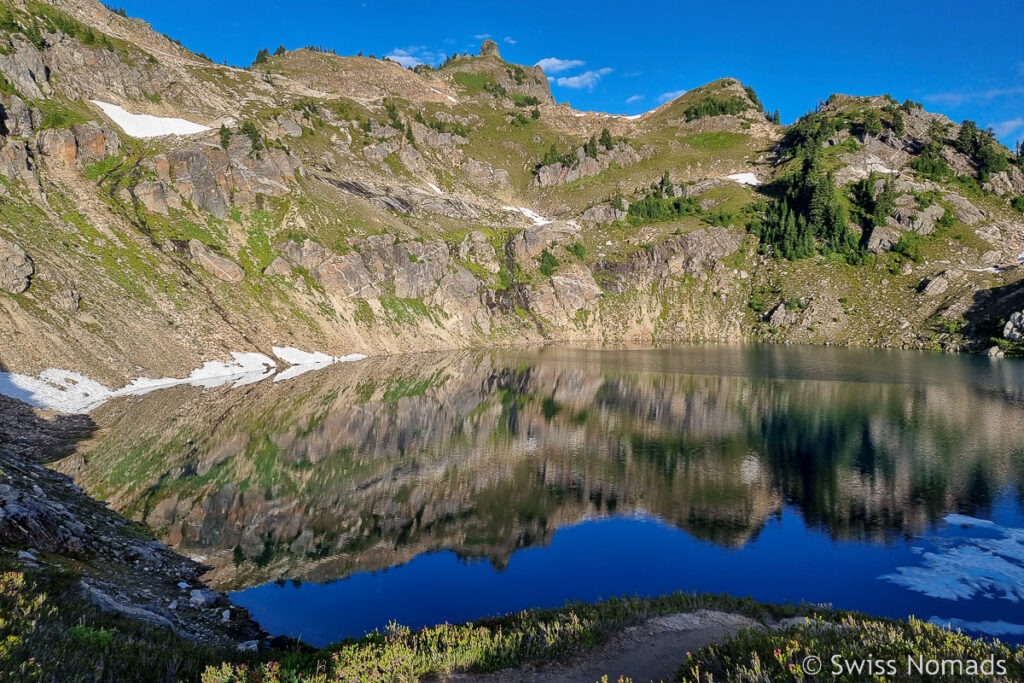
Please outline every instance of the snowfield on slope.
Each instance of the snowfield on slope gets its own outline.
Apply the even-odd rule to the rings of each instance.
[[[211,130],[209,127],[180,118],[162,117],[146,114],[135,114],[128,112],[118,105],[96,100],[89,100],[97,106],[129,136],[139,138],[150,138],[171,135],[188,135],[200,133]]]
[[[743,185],[756,186],[762,184],[755,174],[750,172],[745,172],[743,173],[737,173],[726,176],[726,178]]]
[[[184,385],[207,388],[231,385],[236,388],[261,381],[275,375],[278,366],[274,360],[264,354],[232,352],[233,361],[208,361],[184,378],[137,378],[121,389],[113,390],[79,373],[57,369],[46,369],[36,377],[10,372],[0,372],[0,394],[20,400],[35,407],[70,414],[88,413],[112,399],[127,396],[141,396],[161,389]],[[336,357],[318,352],[306,352],[290,347],[274,347],[273,352],[280,359],[292,366],[276,376],[274,381],[281,381],[294,378],[311,371],[321,369],[338,362],[352,362],[367,358],[362,353]]]

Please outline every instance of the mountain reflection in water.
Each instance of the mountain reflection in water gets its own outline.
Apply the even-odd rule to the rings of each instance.
[[[1019,524],[1024,477],[1024,363],[907,353],[810,348],[692,346],[653,350],[585,350],[566,348],[464,352],[371,359],[306,375],[291,381],[209,391],[181,388],[106,406],[95,417],[104,429],[60,465],[89,492],[156,530],[169,544],[214,566],[208,580],[220,590],[238,590],[274,581],[323,582],[403,564],[427,552],[446,551],[458,558],[487,558],[491,573],[505,568],[515,550],[551,545],[555,531],[602,517],[633,517],[708,547],[743,552],[768,528],[799,525],[800,535],[786,541],[795,553],[810,536],[825,554],[839,542],[894,555],[870,579],[896,568],[945,515],[952,513]],[[758,593],[750,585],[720,586],[691,576],[689,585],[650,587],[727,590],[739,594]],[[621,531],[602,540],[611,558]],[[950,608],[942,618],[973,616]],[[518,606],[534,604],[525,593]]]

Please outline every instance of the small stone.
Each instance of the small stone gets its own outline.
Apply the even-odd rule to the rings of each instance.
[[[178,582],[177,586],[182,589],[188,589],[190,584],[189,584],[185,582]]]
[[[225,610],[221,613],[221,617],[222,621],[226,622],[230,620],[231,616],[231,614],[230,610]]]
[[[31,562],[36,562],[37,558],[33,554],[26,551],[19,551],[17,555],[18,559]]]
[[[177,609],[178,605],[178,600],[173,600],[169,605],[169,609],[173,610]]]
[[[258,641],[254,640],[248,640],[250,641],[245,641],[239,644],[237,648],[240,651],[258,651]]]

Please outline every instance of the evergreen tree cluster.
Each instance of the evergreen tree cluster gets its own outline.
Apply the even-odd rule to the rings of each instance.
[[[704,117],[731,114],[737,114],[750,108],[750,103],[739,97],[722,98],[709,96],[691,105],[684,110],[684,115],[687,122],[699,119]]]
[[[747,228],[761,239],[763,249],[770,248],[776,256],[792,260],[809,257],[820,251],[827,254],[838,253],[853,257],[858,255],[859,250],[856,238],[849,229],[848,214],[844,200],[835,189],[831,173],[823,172],[819,153],[807,154],[800,170],[778,181],[779,196],[767,208],[763,219],[754,219]]]
[[[266,48],[261,48],[257,53],[253,65],[257,65],[264,64],[269,60],[270,54],[269,50]]]
[[[994,133],[990,130],[981,130],[974,121],[964,120],[954,145],[957,150],[971,157],[978,168],[979,180],[986,181],[989,175],[1005,170],[1008,166],[1008,160],[1000,151]]]

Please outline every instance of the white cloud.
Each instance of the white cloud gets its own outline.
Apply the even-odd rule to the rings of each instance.
[[[586,61],[573,59],[563,59],[552,57],[548,57],[538,61],[536,65],[541,67],[547,74],[555,74],[570,70],[584,65]]]
[[[658,98],[658,101],[663,103],[677,98],[681,96],[688,91],[684,89],[672,91],[661,94]]]
[[[503,38],[503,42],[510,45],[516,45],[518,41],[508,36],[507,36]]]
[[[557,78],[555,83],[559,86],[576,89],[587,89],[592,91],[602,77],[612,72],[612,69],[607,67],[597,70],[591,70],[575,76]]]
[[[992,127],[997,136],[1001,138],[1009,135],[1019,130],[1024,127],[1024,117],[1018,117],[1013,119],[996,123],[992,125]]]
[[[491,34],[487,33],[483,33],[481,34],[475,34],[474,37],[477,40],[482,40],[487,39],[492,37]]]
[[[445,56],[442,52],[437,52],[428,50],[423,46],[414,46],[405,48],[395,48],[388,54],[385,57],[400,64],[404,67],[414,67],[421,64],[436,64],[444,60]]]
[[[970,101],[987,100],[1016,95],[1024,95],[1024,86],[1013,86],[1005,88],[994,88],[982,91],[955,91],[925,95],[921,98],[926,101],[935,102],[952,106],[956,106]]]
[[[638,95],[633,95],[627,98],[625,101],[628,104],[632,104],[641,101],[646,97],[644,95],[636,94]]]

